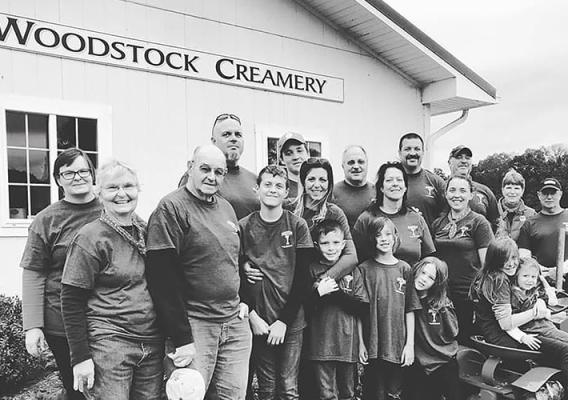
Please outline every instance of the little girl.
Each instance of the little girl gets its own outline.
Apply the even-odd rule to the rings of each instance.
[[[426,257],[414,266],[414,284],[421,302],[422,309],[416,312],[415,349],[416,364],[412,367],[408,387],[408,398],[414,400],[429,400],[440,399],[442,394],[448,399],[462,399],[459,388],[458,369],[456,358],[458,347],[457,339],[458,329],[458,322],[455,310],[447,295],[448,285],[448,268],[446,263],[435,257]]]
[[[389,218],[379,217],[371,222],[369,231],[375,246],[375,256],[359,265],[354,272],[353,287],[353,295],[369,303],[369,313],[365,315],[360,333],[360,361],[366,365],[363,382],[363,399],[393,399],[400,398],[402,389],[402,367],[411,365],[414,361],[414,330],[415,326],[414,311],[422,308],[414,286],[411,268],[406,262],[396,259],[393,254],[400,244],[397,229]]]

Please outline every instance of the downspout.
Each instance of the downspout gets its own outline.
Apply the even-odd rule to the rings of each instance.
[[[425,152],[424,156],[423,161],[424,166],[429,169],[431,168],[431,151],[434,144],[438,139],[456,127],[462,124],[468,119],[469,109],[463,109],[461,116],[447,124],[435,132],[430,134],[429,129],[425,129]],[[429,128],[429,120],[425,126]],[[429,105],[428,107],[428,114],[429,114]],[[427,118],[431,118],[429,115]]]

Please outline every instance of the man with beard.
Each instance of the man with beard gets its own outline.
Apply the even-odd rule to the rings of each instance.
[[[473,197],[468,204],[472,210],[484,216],[490,222],[494,232],[498,225],[500,215],[499,214],[496,198],[492,191],[487,186],[472,180],[473,186]],[[448,162],[452,176],[459,176],[471,178],[470,174],[472,169],[472,153],[471,149],[463,145],[459,145],[451,150]]]
[[[445,183],[443,179],[431,171],[422,168],[422,162],[424,154],[424,143],[422,137],[416,133],[405,133],[400,139],[399,144],[399,157],[402,165],[408,177],[407,202],[409,206],[413,208],[423,216],[429,228],[433,221],[438,218],[446,206],[445,195]]]
[[[240,118],[234,114],[222,113],[215,119],[212,130],[211,142],[217,146],[225,155],[227,166],[227,173],[224,178],[224,181],[218,193],[232,205],[239,220],[252,212],[260,208],[258,197],[254,190],[256,183],[256,175],[245,168],[238,165],[239,160],[244,150],[244,140]],[[187,182],[187,171],[182,177],[177,187],[184,186]]]
[[[333,202],[339,206],[345,213],[348,220],[349,226],[352,229],[358,217],[370,204],[375,195],[375,185],[367,181],[368,164],[368,160],[366,152],[362,146],[356,145],[350,145],[344,150],[342,158],[342,165],[345,179],[334,186],[333,195]]]

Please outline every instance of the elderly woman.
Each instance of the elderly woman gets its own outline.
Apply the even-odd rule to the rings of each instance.
[[[67,338],[69,342],[75,387],[83,393],[93,388],[94,398],[109,398],[121,400],[136,399],[160,399],[162,376],[163,341],[158,331],[154,306],[147,287],[144,261],[146,252],[145,239],[146,225],[135,213],[139,192],[139,183],[136,173],[129,167],[119,161],[111,161],[100,168],[97,174],[99,196],[104,209],[99,218],[81,229],[70,245],[62,278],[62,310]]]
[[[373,257],[375,253],[374,239],[370,231],[370,227],[373,220],[379,217],[389,218],[396,226],[400,236],[401,243],[394,255],[412,265],[424,257],[432,254],[435,250],[431,234],[423,217],[415,210],[407,207],[406,198],[408,183],[407,175],[400,162],[387,162],[380,167],[377,175],[376,190],[376,199],[358,218],[353,229],[353,235],[359,260],[363,261]]]
[[[446,188],[446,198],[450,210],[432,223],[432,229],[438,257],[447,263],[449,272],[449,281],[450,297],[454,304],[458,319],[459,331],[457,339],[462,344],[469,344],[470,336],[474,334],[473,319],[473,304],[468,295],[470,287],[476,275],[477,271],[483,267],[488,244],[493,240],[493,233],[490,224],[484,216],[471,210],[469,206],[469,202],[473,196],[472,187],[472,182],[469,178],[455,175],[448,180]]]
[[[29,229],[28,237],[21,263],[23,270],[23,321],[27,351],[36,357],[48,345],[54,355],[68,399],[84,399],[83,395],[73,390],[73,377],[69,354],[69,347],[66,339],[60,308],[61,277],[68,245],[79,229],[100,216],[101,206],[93,191],[93,175],[94,169],[88,156],[80,150],[74,148],[65,150],[56,158],[53,169],[53,175],[56,183],[63,190],[63,199],[49,206],[36,215]]]
[[[525,188],[525,180],[521,174],[512,168],[504,175],[502,182],[502,193],[503,197],[498,200],[498,208],[500,216],[496,233],[496,237],[508,236],[517,241],[522,226],[528,217],[536,214],[535,210],[525,205],[522,198]]]

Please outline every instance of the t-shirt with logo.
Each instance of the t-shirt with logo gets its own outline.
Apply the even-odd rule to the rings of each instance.
[[[242,167],[237,166],[235,167],[229,167],[222,184],[219,190],[219,194],[229,202],[234,208],[237,219],[241,219],[248,215],[252,212],[260,208],[259,198],[254,189],[256,186],[256,175]]]
[[[448,213],[435,220],[432,226],[434,241],[437,250],[436,255],[447,263],[449,272],[449,283],[451,294],[460,299],[467,299],[470,286],[481,266],[478,250],[487,247],[494,237],[490,224],[483,216],[471,210],[466,216],[457,222],[455,231],[451,228]]]
[[[419,312],[415,313],[415,356],[418,363],[424,369],[427,374],[430,374],[438,368],[442,366],[456,355],[458,348],[458,344],[456,338],[459,330],[456,312],[449,298],[447,303],[438,309],[430,308],[426,301],[421,300],[422,308]]]
[[[442,178],[429,170],[421,169],[419,173],[412,175],[408,173],[407,203],[409,207],[417,209],[424,218],[429,228],[433,221],[438,218],[446,206],[445,191],[446,184]]]
[[[400,245],[394,254],[397,258],[405,261],[411,265],[413,265],[422,258],[435,252],[435,247],[428,227],[423,217],[418,213],[411,209],[394,214],[387,214],[377,207],[373,207],[373,210],[369,209],[362,213],[358,219],[353,229],[353,236],[359,260],[366,260],[375,256],[376,248],[373,236],[370,231],[370,227],[373,220],[379,217],[385,217],[390,219],[397,228],[400,239]]]
[[[400,365],[402,352],[406,341],[406,323],[405,314],[422,308],[415,288],[411,267],[404,261],[400,260],[395,264],[391,265],[380,263],[373,259],[369,259],[358,266],[353,273],[353,295],[364,302],[369,302],[369,318],[363,318],[364,337],[367,348],[369,359],[380,359]]]
[[[341,181],[334,186],[332,202],[341,208],[344,212],[348,220],[349,226],[352,229],[359,215],[370,205],[376,194],[374,184],[367,182],[362,186],[354,186],[350,185],[344,181]]]
[[[558,248],[558,237],[560,228],[563,224],[568,228],[568,210],[565,209],[561,212],[554,215],[548,215],[540,212],[528,218],[521,228],[520,234],[517,242],[519,247],[531,250],[532,253],[540,264],[547,267],[556,267]],[[564,260],[568,260],[568,246],[565,245]]]
[[[303,219],[284,209],[282,215],[277,221],[271,222],[264,221],[260,215],[260,212],[256,211],[239,221],[242,241],[242,246],[241,250],[244,257],[263,272],[264,278],[255,284],[245,283],[245,290],[252,295],[255,303],[255,310],[269,325],[278,320],[279,314],[286,305],[293,281],[296,265],[296,248],[312,248],[313,244],[307,224]],[[288,329],[293,332],[302,329],[306,326],[303,309],[301,307],[297,317]]]
[[[196,197],[184,186],[167,195],[161,200],[149,219],[147,247],[148,251],[172,249],[176,251],[184,279],[180,284],[187,312],[190,317],[215,322],[225,322],[238,316],[240,299],[238,294],[240,283],[238,264],[240,244],[238,222],[232,206],[222,197],[215,195],[212,202],[207,202]]]
[[[493,229],[495,230],[498,224],[499,214],[496,198],[490,188],[483,184],[473,181],[473,196],[469,203],[470,208],[474,211],[484,216],[490,223]]]

